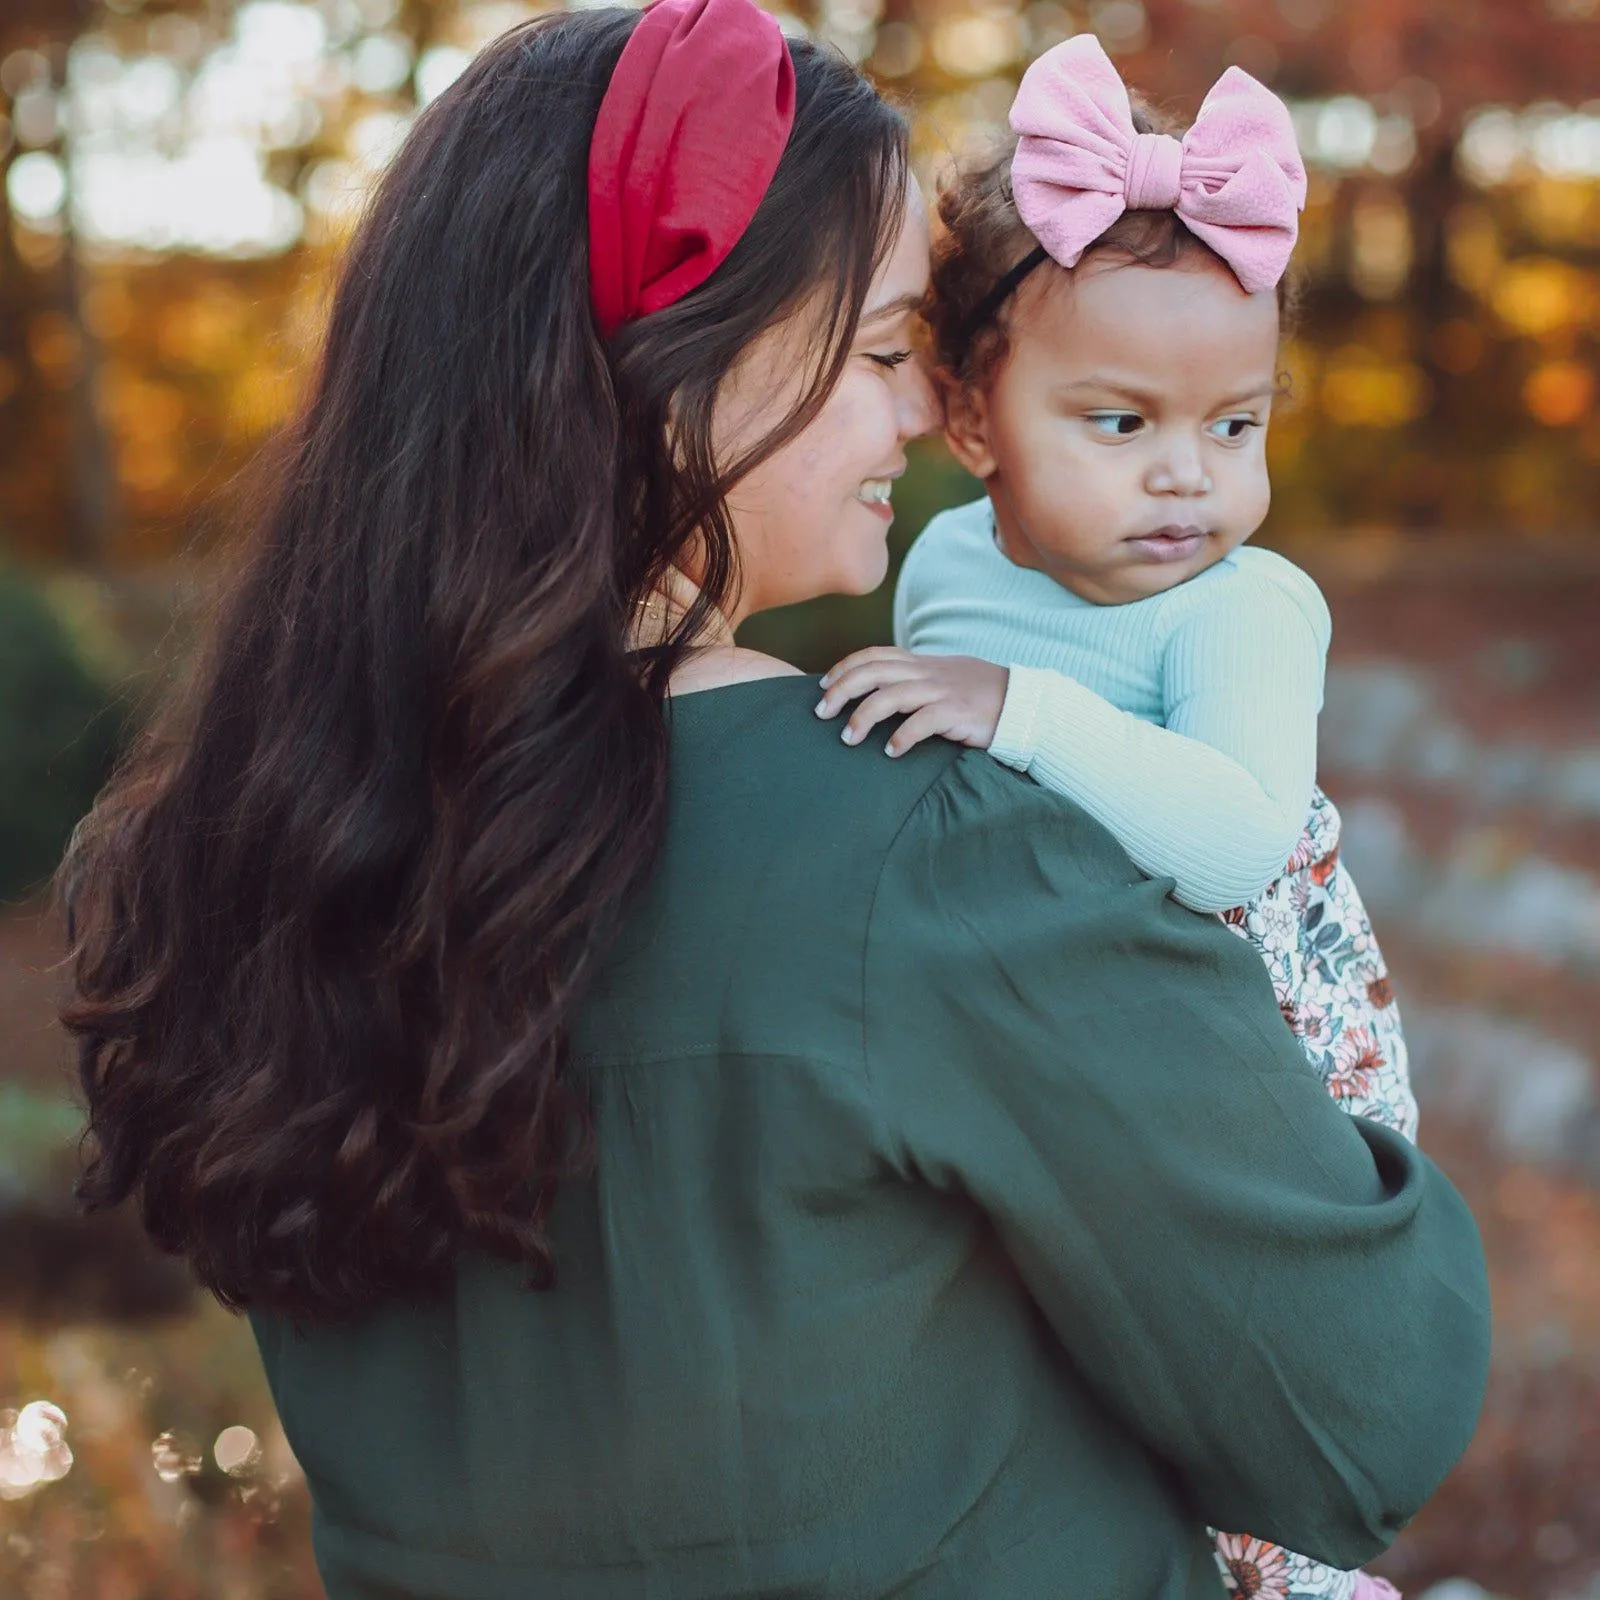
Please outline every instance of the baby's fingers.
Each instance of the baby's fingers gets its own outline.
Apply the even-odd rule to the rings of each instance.
[[[918,710],[926,704],[932,691],[928,684],[915,681],[901,681],[869,694],[856,708],[841,733],[842,740],[848,744],[857,744],[879,723],[891,717]]]
[[[899,757],[920,743],[930,738],[948,735],[952,724],[948,706],[943,701],[935,701],[925,705],[906,718],[890,737],[885,746],[886,753],[891,757]]]
[[[861,663],[844,671],[836,667],[824,694],[815,708],[816,715],[824,719],[833,717],[847,704],[877,690],[922,677],[922,670],[914,657],[903,655],[896,659],[883,659]]]
[[[909,663],[916,659],[912,653],[892,646],[871,646],[851,653],[832,666],[820,679],[820,685],[825,690],[831,688],[843,677],[861,667],[874,666],[889,662]]]

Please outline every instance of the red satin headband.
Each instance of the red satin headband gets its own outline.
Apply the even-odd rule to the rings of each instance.
[[[788,46],[775,20],[749,0],[661,0],[641,16],[617,64],[597,117],[589,154],[588,199],[591,301],[602,334],[609,339],[624,323],[669,306],[706,280],[742,237],[772,180],[793,124],[796,80]]]

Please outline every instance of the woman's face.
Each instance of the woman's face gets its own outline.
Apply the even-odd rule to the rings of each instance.
[[[929,235],[922,196],[914,180],[909,184],[899,241],[873,281],[843,376],[810,426],[741,481],[728,497],[743,581],[732,619],[829,593],[862,594],[876,589],[887,575],[891,485],[906,468],[905,443],[930,431],[939,420],[934,393],[911,344],[915,315],[928,284]],[[719,392],[713,419],[713,445],[718,461],[727,461],[782,422],[804,392],[806,355],[804,330],[787,324],[765,333],[737,363]]]

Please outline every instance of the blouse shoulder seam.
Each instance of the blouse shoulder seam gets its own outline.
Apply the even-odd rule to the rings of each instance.
[[[854,1072],[855,1068],[839,1056],[811,1050],[771,1048],[763,1049],[730,1049],[722,1042],[709,1040],[702,1043],[685,1047],[574,1056],[571,1061],[572,1070],[581,1073],[599,1073],[660,1065],[664,1063],[683,1064],[705,1061],[772,1061],[807,1065]]]
[[[964,747],[953,746],[949,760],[912,799],[883,850],[863,924],[860,960],[860,1066],[869,1090],[874,1113],[878,1111],[877,1088],[872,1069],[868,1035],[868,995],[867,970],[880,894],[888,867],[901,839],[934,790],[944,783],[966,753]]]

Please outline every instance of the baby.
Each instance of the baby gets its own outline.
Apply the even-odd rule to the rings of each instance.
[[[1286,107],[1238,68],[1219,80],[1181,143],[1135,106],[1097,41],[1085,34],[1048,51],[1026,73],[1011,114],[1015,150],[955,178],[942,192],[930,320],[953,454],[984,483],[987,498],[935,518],[908,555],[896,598],[896,648],[860,651],[825,674],[819,716],[860,701],[842,733],[853,744],[884,718],[905,716],[887,744],[892,756],[935,734],[978,747],[1078,803],[1112,832],[1144,872],[1173,879],[1175,896],[1195,910],[1219,913],[1262,954],[1285,1016],[1327,1089],[1345,1108],[1416,1136],[1405,1048],[1385,966],[1357,891],[1339,859],[1340,817],[1315,784],[1317,724],[1331,621],[1313,580],[1278,555],[1246,547],[1270,505],[1264,440],[1275,394],[1286,275],[1307,184]],[[1230,1591],[1262,1600],[1394,1595],[1381,1579],[1334,1570],[1248,1535],[1218,1534],[1215,1547]]]

